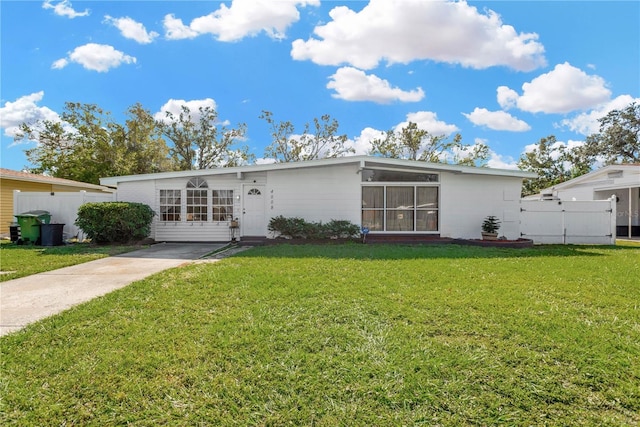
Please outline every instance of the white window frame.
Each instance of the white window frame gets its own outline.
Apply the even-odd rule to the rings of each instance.
[[[211,218],[213,222],[229,222],[233,220],[235,211],[235,190],[227,188],[217,188],[211,190],[211,207],[212,205],[211,214]],[[230,192],[230,196],[226,196],[231,201],[228,204],[216,203],[216,193],[220,192]],[[228,211],[224,213],[225,218],[219,217],[220,213],[216,213],[216,208],[224,208],[230,209],[230,214]]]
[[[182,189],[163,188],[165,189],[159,189],[158,198],[159,196],[158,203],[160,213],[159,216],[159,221],[163,223],[174,223],[181,222],[183,218],[183,205],[182,207],[183,198]],[[163,192],[173,192],[172,200],[175,200],[176,196],[176,192],[179,198],[179,203],[171,203],[173,204],[165,203],[163,205]],[[166,215],[177,215],[177,219],[168,220],[163,218]],[[174,208],[174,212],[171,213],[163,212],[163,208],[170,208]],[[165,201],[167,196],[165,194]]]
[[[210,192],[207,181],[198,177],[196,177],[189,180],[186,186],[185,197],[186,208],[185,211],[185,217],[186,221],[192,223],[205,222],[209,221]],[[204,191],[204,204],[200,203],[194,203],[194,199],[198,198],[198,202],[203,200],[202,194]]]
[[[361,221],[363,220],[364,212],[382,212],[382,230],[376,230],[370,229],[370,233],[403,234],[409,233],[418,234],[439,234],[441,220],[440,216],[441,194],[441,187],[439,181],[436,183],[414,182],[380,182],[362,183],[361,188],[361,200],[365,199],[363,196],[364,188],[379,187],[383,189],[383,208],[366,208],[361,205]],[[387,216],[389,212],[400,211],[399,209],[387,207],[387,187],[406,187],[413,188],[413,198],[414,204],[411,208],[413,215],[413,219],[412,230],[387,230]],[[422,209],[416,206],[418,188],[436,188],[438,193],[437,198],[437,207],[425,209]],[[435,211],[437,217],[435,230],[417,230],[418,211]],[[366,226],[363,222],[362,226]]]

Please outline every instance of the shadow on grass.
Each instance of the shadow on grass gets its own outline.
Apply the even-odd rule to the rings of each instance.
[[[527,248],[510,248],[482,247],[453,244],[370,244],[347,243],[343,244],[299,244],[293,245],[284,243],[282,244],[257,247],[238,253],[234,257],[253,258],[317,258],[340,259],[360,259],[365,260],[382,259],[386,260],[447,258],[452,259],[475,258],[520,258],[543,257],[601,257],[612,251],[633,251],[640,252],[640,247],[636,246],[564,245],[544,245]]]

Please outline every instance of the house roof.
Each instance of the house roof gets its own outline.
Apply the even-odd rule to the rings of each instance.
[[[392,159],[369,156],[348,156],[339,158],[323,159],[297,162],[262,164],[225,168],[180,171],[101,178],[101,185],[116,186],[121,182],[141,181],[146,180],[215,175],[226,174],[234,174],[319,167],[350,164],[359,164],[361,169],[379,167],[419,172],[420,171],[451,172],[460,174],[487,175],[524,178],[533,178],[538,177],[535,173],[517,170],[496,169],[483,167],[464,166],[399,159]]]
[[[112,192],[114,189],[103,186],[66,179],[37,174],[12,170],[10,169],[0,168],[0,178],[18,181],[31,182],[72,187],[77,187],[108,192]]]
[[[564,190],[578,186],[591,185],[595,188],[603,190],[621,188],[637,187],[640,186],[640,164],[623,164],[609,165],[567,181],[545,189],[541,191],[541,194],[560,190]],[[617,172],[622,172],[621,176],[617,176]]]

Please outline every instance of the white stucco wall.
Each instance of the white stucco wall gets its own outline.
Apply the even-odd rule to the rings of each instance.
[[[264,235],[268,235],[266,228],[270,218],[280,215],[287,217],[300,217],[308,221],[348,220],[356,224],[361,225],[362,182],[358,163],[287,169],[280,169],[251,173],[202,176],[207,182],[210,189],[234,189],[234,195],[241,195],[240,199],[234,198],[234,217],[238,217],[242,226],[243,192],[250,188],[253,183],[265,185],[265,224]],[[481,224],[486,216],[495,215],[503,222],[499,234],[511,239],[519,238],[519,206],[521,186],[521,178],[446,172],[442,171],[440,175],[440,204],[439,209],[440,225],[439,234],[444,237],[461,238],[480,238]],[[226,241],[230,239],[228,222],[160,222],[157,216],[153,224],[151,237],[159,241]],[[190,177],[123,182],[118,185],[118,200],[146,203],[159,214],[159,189],[185,189]],[[183,196],[183,213],[187,202]]]
[[[268,173],[267,181],[268,193],[274,197],[267,201],[267,214],[269,218],[280,215],[287,217],[301,217],[308,221],[347,220],[360,225],[361,195],[360,184],[361,178],[356,165],[338,165],[328,167],[272,171]]]
[[[441,173],[440,235],[444,237],[474,239],[481,238],[481,225],[485,217],[493,215],[501,220],[500,236],[505,236],[509,239],[516,239],[520,237],[519,208],[522,181],[520,178],[496,176]]]

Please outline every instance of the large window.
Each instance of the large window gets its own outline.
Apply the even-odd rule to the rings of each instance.
[[[438,186],[405,185],[368,185],[362,187],[362,225],[372,231],[409,232],[417,231],[424,232],[431,232],[438,231]]]
[[[160,190],[160,221],[177,222],[181,220],[181,190]]]
[[[186,198],[187,203],[186,205],[187,221],[203,222],[207,222],[208,202],[208,186],[206,181],[201,178],[193,178],[187,183]]]
[[[233,219],[233,190],[213,190],[212,194],[213,216],[212,221],[229,221]]]

